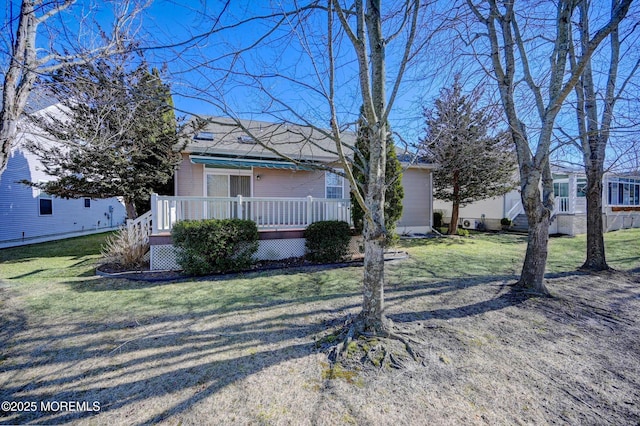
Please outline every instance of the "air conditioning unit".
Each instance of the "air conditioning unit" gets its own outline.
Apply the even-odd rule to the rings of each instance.
[[[462,219],[462,228],[467,229],[476,229],[478,221],[475,219]]]

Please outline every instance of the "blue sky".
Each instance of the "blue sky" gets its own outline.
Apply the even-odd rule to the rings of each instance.
[[[238,47],[249,45],[268,31],[269,23],[258,21],[198,42],[196,46],[189,44],[171,49],[150,50],[146,54],[149,60],[160,62],[166,62],[170,70],[176,105],[179,109],[200,114],[220,114],[219,101],[213,86],[219,90],[218,80],[221,69],[228,66],[227,57],[206,65],[200,65]],[[283,30],[270,38],[285,37],[290,43],[273,42],[268,49],[262,48],[247,54],[233,67],[240,70],[242,66],[250,67],[252,72],[259,65],[264,76],[260,83],[268,85],[267,90],[285,101],[316,124],[327,127],[329,120],[325,102],[310,90],[302,90],[300,86],[269,75],[277,72],[287,73],[289,77],[304,80],[317,87],[327,78],[314,78],[312,66],[326,67],[322,46],[307,46],[303,49],[296,35],[304,36],[299,28],[293,29],[292,25],[284,25]],[[147,43],[163,45],[168,42],[185,41],[210,29],[214,18],[221,17],[220,25],[241,21],[251,16],[268,14],[273,12],[269,5],[261,6],[255,2],[232,2],[220,15],[226,3],[219,0],[191,3],[162,0],[154,2],[145,15],[143,27]],[[422,127],[420,103],[426,98],[430,101],[437,95],[440,86],[435,87],[433,80],[426,84],[407,80],[391,118],[393,128],[411,142],[416,142]],[[234,76],[224,89],[225,104],[232,105],[234,112],[245,118],[272,120],[286,114],[279,112],[266,113],[269,102],[260,90],[239,76]],[[349,49],[343,49],[343,59],[338,72],[339,105],[345,121],[353,120],[359,109],[359,89],[356,78],[357,70]],[[400,52],[396,45],[388,49],[389,65],[389,78],[395,73],[394,59]],[[322,18],[317,18],[318,28],[324,31]],[[308,52],[313,52],[315,58],[313,62],[309,58]],[[422,90],[426,85],[434,89],[430,91]],[[441,81],[446,82],[449,76],[441,76]],[[188,52],[183,49],[187,46],[192,47]]]
[[[231,113],[244,118],[276,120],[280,117],[292,118],[297,112],[321,127],[329,126],[326,102],[315,92],[326,80],[326,75],[316,78],[313,67],[325,68],[325,55],[322,44],[303,45],[300,41],[305,38],[300,26],[285,25],[281,31],[271,36],[271,44],[245,54],[230,67],[230,57],[224,54],[252,43],[268,30],[268,22],[260,21],[189,43],[192,37],[210,30],[216,18],[220,18],[219,26],[243,20],[251,16],[266,14],[274,8],[287,7],[285,3],[245,1],[204,0],[198,1],[172,0],[155,0],[145,12],[138,29],[147,60],[155,66],[167,65],[166,78],[172,85],[176,107],[185,113],[223,115],[223,107],[229,107]],[[452,83],[455,72],[461,72],[470,89],[477,83],[485,84],[483,72],[477,72],[477,62],[470,60],[457,62],[453,61],[460,47],[450,34],[444,33],[441,37],[437,36],[409,70],[390,118],[392,128],[413,144],[423,135],[422,106],[430,107],[442,87]],[[342,61],[338,71],[339,114],[345,122],[354,120],[359,108],[359,92],[352,53],[346,43],[340,55]],[[97,2],[98,8],[89,12],[90,0],[80,0],[64,17],[66,25],[74,32],[78,27],[79,17],[84,16],[107,26],[110,18],[106,2]],[[394,75],[401,42],[387,48],[389,79]],[[323,18],[315,18],[317,26],[309,25],[305,31],[315,32],[309,40],[322,40]],[[267,93],[276,95],[293,109],[285,113],[266,97]],[[19,9],[19,0],[10,0],[0,11],[0,19],[13,7],[14,13]],[[634,60],[638,57],[638,48],[631,48],[624,57]],[[246,68],[248,72],[262,75],[250,81],[240,73]],[[433,25],[439,19],[427,14],[424,25]],[[288,77],[305,81],[310,87],[292,84]],[[58,31],[61,27],[58,22],[51,22],[51,31]],[[624,112],[637,107],[625,100]],[[570,113],[565,116],[570,127],[575,116]],[[58,32],[55,39],[64,42],[64,33]],[[286,73],[288,78],[277,77],[275,72]],[[6,29],[1,48],[6,49]],[[443,13],[447,11],[431,9],[429,13]],[[42,37],[39,45],[44,48],[46,37]],[[542,61],[549,57],[541,53]],[[528,127],[535,131],[535,124]]]

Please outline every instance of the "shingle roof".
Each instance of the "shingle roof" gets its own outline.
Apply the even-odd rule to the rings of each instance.
[[[222,155],[257,158],[281,158],[285,156],[297,161],[329,162],[337,160],[336,146],[328,131],[305,126],[286,123],[274,123],[252,120],[234,120],[229,118],[207,117],[206,124],[192,135],[185,149],[188,153],[204,155]],[[350,132],[346,132],[341,135],[347,155],[351,151],[347,146],[355,144],[355,135]]]

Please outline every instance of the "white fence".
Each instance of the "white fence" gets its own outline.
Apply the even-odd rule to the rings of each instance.
[[[326,220],[338,220],[345,221],[351,224],[351,205],[349,199],[336,199],[314,198],[310,196],[303,198],[284,198],[234,197],[193,197],[161,196],[153,194],[151,202],[152,211],[152,228],[154,234],[169,232],[177,221],[186,220],[221,219],[235,218],[253,220],[257,225],[259,229],[287,229],[306,228],[310,223]]]

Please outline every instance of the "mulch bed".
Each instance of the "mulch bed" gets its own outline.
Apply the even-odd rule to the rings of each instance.
[[[216,279],[221,277],[228,278],[252,272],[289,269],[302,270],[307,271],[313,269],[317,270],[362,265],[363,261],[363,255],[354,256],[349,260],[340,263],[324,264],[320,264],[311,262],[302,257],[297,257],[278,260],[263,260],[255,263],[250,269],[239,272],[223,273],[196,277],[184,274],[182,271],[164,270],[160,271],[151,271],[148,264],[143,265],[137,269],[123,269],[121,265],[113,264],[105,264],[101,265],[96,268],[96,274],[100,276],[112,278],[121,278],[130,280],[151,282],[170,281],[191,280],[195,278],[202,280],[207,280]],[[390,251],[385,254],[385,261],[399,260],[408,258],[408,253],[404,251]]]

